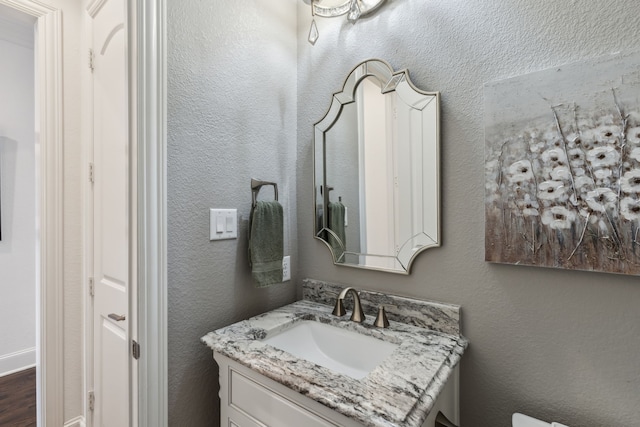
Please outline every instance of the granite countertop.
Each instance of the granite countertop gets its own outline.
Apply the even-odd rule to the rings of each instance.
[[[436,329],[456,329],[459,325],[459,307],[384,295],[373,292],[359,291],[367,318],[363,325],[350,321],[348,315],[338,318],[331,314],[332,306],[322,303],[345,287],[306,279],[303,286],[305,299],[220,329],[204,336],[201,340],[213,350],[326,406],[367,426],[394,426],[419,427],[428,415],[436,399],[467,346],[467,340],[458,333],[447,333],[428,328],[424,322],[437,324]],[[392,355],[360,381],[304,360],[260,341],[302,320],[313,320],[351,330],[399,345]],[[380,302],[387,304],[390,327],[383,329],[372,325],[376,313],[366,309],[370,305]],[[454,314],[444,322],[433,313],[448,312]]]

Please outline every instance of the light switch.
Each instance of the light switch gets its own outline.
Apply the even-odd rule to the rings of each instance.
[[[210,209],[210,240],[237,239],[237,209]]]

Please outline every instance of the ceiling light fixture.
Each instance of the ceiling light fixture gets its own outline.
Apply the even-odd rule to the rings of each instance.
[[[314,45],[318,38],[319,34],[315,20],[315,16],[326,17],[336,17],[348,14],[347,19],[354,24],[360,17],[372,12],[382,5],[385,0],[311,0],[311,6],[312,20],[310,30],[308,36],[308,40],[310,44]]]

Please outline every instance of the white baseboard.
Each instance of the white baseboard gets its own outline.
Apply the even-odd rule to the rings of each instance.
[[[4,355],[0,355],[0,377],[4,376],[30,368],[36,366],[36,347],[30,348],[16,352]]]
[[[86,425],[84,417],[80,416],[79,416],[67,421],[64,423],[64,427],[85,427]]]

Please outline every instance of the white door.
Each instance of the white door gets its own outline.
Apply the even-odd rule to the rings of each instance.
[[[94,272],[95,293],[93,315],[93,370],[94,400],[93,427],[130,427],[131,407],[130,401],[131,357],[131,314],[129,310],[129,300],[131,289],[131,258],[130,253],[131,229],[130,144],[129,140],[128,111],[126,9],[125,0],[106,0],[92,13],[93,51],[93,132],[94,182],[93,186]]]

